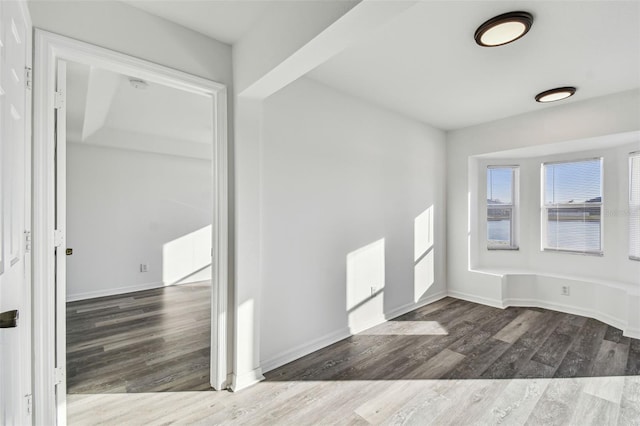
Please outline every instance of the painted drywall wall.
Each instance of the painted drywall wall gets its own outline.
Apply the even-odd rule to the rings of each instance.
[[[303,77],[264,102],[261,148],[261,268],[262,286],[260,315],[262,328],[260,349],[263,369],[270,369],[344,336],[364,329],[445,291],[445,149],[443,132],[355,99]]]
[[[232,83],[231,55],[231,47],[201,34],[133,7],[117,1],[58,1],[54,0],[40,1],[36,0],[27,2],[35,27],[103,47],[229,85]]]
[[[602,286],[623,284],[639,287],[640,266],[625,257],[625,217],[618,215],[604,215],[604,256],[598,257],[558,253],[540,252],[539,224],[539,162],[541,158],[555,159],[601,155],[605,157],[604,191],[607,202],[612,210],[624,211],[624,197],[626,161],[625,156],[631,145],[588,151],[574,148],[575,154],[538,155],[532,159],[518,159],[522,163],[520,192],[530,194],[522,200],[522,210],[531,208],[532,212],[521,217],[521,242],[519,251],[487,253],[483,242],[484,230],[475,219],[481,216],[480,203],[476,202],[487,161],[504,164],[515,162],[499,152],[516,148],[539,147],[538,152],[544,153],[545,146],[551,154],[558,145],[570,141],[613,135],[640,130],[640,91],[630,91],[595,99],[558,106],[482,125],[449,132],[447,136],[447,198],[448,290],[452,295],[495,305],[506,305],[510,296],[509,279],[495,274],[476,273],[469,270],[504,271],[518,269],[549,275],[554,279],[539,278],[541,290],[535,298],[541,303],[589,314],[587,303],[576,297],[561,296],[558,288],[563,280],[556,277],[565,277],[569,285],[572,278],[584,278],[583,287],[597,285],[598,291],[591,291],[591,297],[603,298]],[[631,322],[636,314],[621,306],[625,311],[623,321]],[[492,152],[499,160],[491,161]],[[473,156],[482,156],[481,161]]]
[[[173,284],[198,281],[210,279],[212,196],[212,162],[204,160],[73,143],[69,143],[67,150],[67,245],[74,253],[67,257],[67,300],[74,300],[127,292]],[[140,264],[148,265],[148,272],[140,272]]]

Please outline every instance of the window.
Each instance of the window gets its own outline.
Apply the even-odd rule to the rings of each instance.
[[[487,170],[487,247],[492,250],[503,249],[517,249],[517,245],[515,236],[516,208],[516,178],[518,168],[514,166],[489,166]]]
[[[602,254],[602,158],[577,161],[549,163],[542,164],[543,190],[542,222],[543,236],[542,246],[544,250],[556,250],[583,253]]]
[[[640,260],[640,152],[635,152],[630,154],[629,161],[629,241],[629,258],[633,260]]]

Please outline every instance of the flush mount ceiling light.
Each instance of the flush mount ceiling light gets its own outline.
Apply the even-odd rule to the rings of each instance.
[[[129,81],[132,87],[136,89],[143,90],[144,90],[148,87],[148,83],[146,81],[139,79],[134,78],[130,78]]]
[[[479,26],[474,35],[475,40],[478,45],[486,47],[494,47],[504,45],[512,42],[524,36],[529,30],[533,22],[533,17],[530,13],[521,11],[516,11],[503,14],[490,19]]]
[[[565,99],[571,96],[578,90],[574,87],[561,87],[541,92],[534,97],[537,102],[544,103],[552,102],[560,100]]]

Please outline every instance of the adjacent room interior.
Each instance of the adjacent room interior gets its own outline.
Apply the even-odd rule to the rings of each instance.
[[[211,283],[211,254],[213,109],[210,98],[79,63],[66,62],[66,206],[67,392],[71,394],[200,390],[210,389],[209,369]]]

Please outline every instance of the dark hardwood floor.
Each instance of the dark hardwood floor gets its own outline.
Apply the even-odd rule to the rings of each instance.
[[[640,340],[624,337],[620,330],[593,319],[544,309],[511,307],[503,310],[456,299],[446,298],[341,341],[268,373],[267,380],[332,380],[474,379],[554,378],[640,375]]]
[[[203,289],[194,289],[177,296],[180,300],[169,319],[162,319],[163,293],[140,292],[118,302],[116,297],[94,302],[82,307],[70,303],[69,382],[69,424],[122,424],[139,425],[196,424],[312,425],[319,424],[520,425],[640,425],[640,340],[623,337],[621,331],[593,319],[536,308],[497,309],[448,297],[315,352],[265,374],[266,380],[240,392],[152,392],[150,391],[207,387],[208,300],[197,293]],[[187,330],[199,330],[195,337],[186,335]],[[164,356],[156,349],[169,345]],[[126,394],[146,389],[148,393]]]
[[[67,303],[67,393],[144,392],[202,390],[209,389],[210,300],[210,286],[208,282],[203,282]]]

